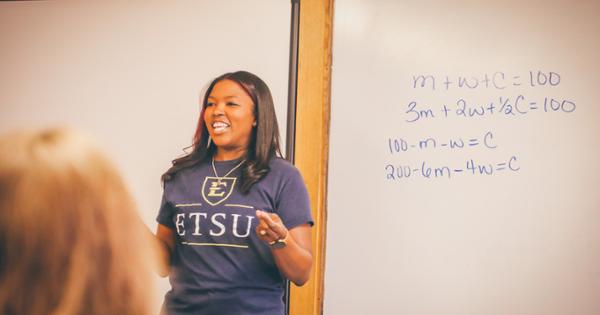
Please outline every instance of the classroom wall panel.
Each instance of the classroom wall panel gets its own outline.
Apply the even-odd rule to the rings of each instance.
[[[61,1],[0,2],[0,37],[2,41],[0,52],[0,131],[62,125],[67,125],[86,132],[96,139],[118,165],[137,200],[142,218],[153,231],[162,192],[160,176],[191,142],[200,108],[200,99],[209,81],[222,73],[241,69],[251,71],[265,80],[273,93],[282,139],[284,143],[287,109],[290,33],[290,2],[278,0],[246,1],[221,0],[217,1],[103,1],[99,2]],[[169,286],[165,278],[158,283],[157,308],[162,302],[162,296]]]

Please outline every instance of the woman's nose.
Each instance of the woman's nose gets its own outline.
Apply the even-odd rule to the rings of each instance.
[[[217,104],[213,105],[213,116],[219,116],[224,114],[224,110],[225,106],[223,103],[215,103]]]

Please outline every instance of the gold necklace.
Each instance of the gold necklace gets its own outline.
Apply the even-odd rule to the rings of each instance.
[[[221,184],[221,180],[229,175],[236,169],[242,165],[245,161],[245,159],[244,159],[239,163],[223,176],[221,177],[218,176],[215,166],[214,162],[214,158],[213,156],[211,162],[213,170],[213,171],[219,185]]]

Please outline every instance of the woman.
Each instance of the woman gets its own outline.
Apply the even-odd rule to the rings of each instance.
[[[164,308],[168,315],[183,314],[284,314],[283,295],[284,277],[301,286],[308,280],[312,264],[311,233],[312,219],[310,213],[308,195],[298,170],[280,157],[278,128],[271,94],[265,83],[255,75],[244,71],[225,74],[213,80],[205,94],[191,153],[173,161],[173,166],[163,175],[164,195],[157,219],[158,223],[157,236],[164,246],[162,275],[169,275],[172,289],[166,294]]]
[[[0,138],[0,315],[26,315],[49,314],[61,315],[150,314],[151,272],[146,251],[151,240],[138,217],[132,200],[116,170],[87,139],[63,128],[36,132],[11,134]]]

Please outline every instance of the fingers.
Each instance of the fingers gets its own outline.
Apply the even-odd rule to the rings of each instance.
[[[256,228],[256,232],[259,238],[269,243],[280,239],[285,238],[288,232],[278,215],[273,213],[268,213],[260,210],[256,210],[256,215],[259,220],[258,226]]]
[[[269,243],[278,239],[279,239],[279,236],[272,230],[267,227],[262,226],[258,226],[260,227],[257,227],[257,235],[258,233],[260,239]]]
[[[278,218],[278,217],[276,214],[272,213],[272,214],[259,210],[257,210],[256,213],[257,216],[260,220],[265,222],[269,227],[272,227],[277,224],[276,223],[271,216]]]

